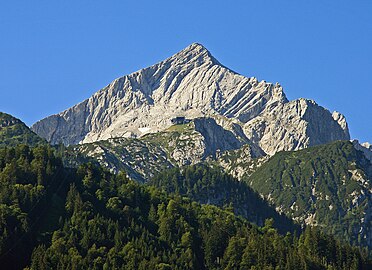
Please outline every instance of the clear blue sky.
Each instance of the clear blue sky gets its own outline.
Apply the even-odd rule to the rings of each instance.
[[[299,0],[215,1],[140,1],[100,1],[90,0],[68,1],[39,1],[22,0],[0,2],[0,110],[15,115],[30,125],[42,118],[61,111],[83,100],[116,78],[153,64],[173,54],[194,42],[203,43],[222,64],[246,76],[254,76],[267,81],[281,83],[289,99],[303,97],[313,99],[332,111],[337,110],[345,114],[349,123],[352,137],[372,143],[372,1],[346,1],[341,0],[317,1]]]

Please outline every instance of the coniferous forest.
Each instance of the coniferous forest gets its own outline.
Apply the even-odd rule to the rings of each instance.
[[[288,226],[286,232],[279,231],[275,218],[268,218],[258,227],[243,217],[253,217],[241,213],[233,207],[234,202],[227,201],[227,206],[218,207],[193,201],[201,191],[211,192],[218,187],[209,179],[221,177],[229,180],[223,175],[203,166],[186,169],[187,175],[179,172],[165,173],[153,180],[158,186],[140,184],[129,179],[124,172],[114,175],[95,165],[88,163],[73,169],[64,167],[60,152],[48,146],[38,146],[34,148],[24,145],[0,149],[0,233],[1,269],[209,269],[371,269],[367,249],[351,246],[319,231],[308,227],[300,231]],[[178,175],[178,179],[187,178],[186,187],[172,186],[164,189],[160,182],[167,183],[171,175]],[[226,192],[239,188],[238,183],[231,182]]]
[[[177,194],[189,197],[193,200],[203,204],[212,204],[229,210],[260,226],[264,225],[266,219],[273,218],[275,221],[274,226],[278,229],[280,233],[293,232],[300,229],[299,225],[294,224],[292,220],[284,215],[281,215],[255,192],[250,188],[246,182],[237,180],[230,175],[224,172],[219,168],[212,167],[207,164],[196,164],[198,165],[187,166],[180,168],[175,168],[163,171],[154,177],[149,183],[163,190],[169,194]]]

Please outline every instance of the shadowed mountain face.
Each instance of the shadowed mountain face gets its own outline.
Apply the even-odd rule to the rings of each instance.
[[[275,208],[269,206],[267,202],[260,197],[258,193],[256,193],[243,181],[239,181],[228,174],[222,171],[217,167],[212,167],[205,164],[199,164],[191,166],[186,166],[163,171],[150,180],[149,184],[162,189],[169,194],[173,193],[188,197],[195,201],[204,204],[209,204],[221,207],[231,207],[235,214],[240,215],[259,226],[263,226],[266,219],[271,218],[275,219],[275,226],[284,234],[289,231],[300,231],[300,227],[294,224],[292,220],[284,215],[281,215],[275,211]]]
[[[31,129],[54,145],[61,142],[67,145],[90,142],[119,137],[141,137],[146,134],[162,131],[172,125],[171,119],[180,116],[190,119],[207,117],[212,118],[225,130],[235,124],[235,130],[241,130],[239,140],[244,137],[269,154],[282,150],[292,150],[340,139],[347,140],[349,136],[347,125],[343,116],[337,113],[333,115],[327,110],[308,100],[288,101],[280,85],[257,81],[255,77],[248,78],[234,72],[220,64],[203,45],[195,43],[162,62],[115,80],[86,100],[63,112],[46,118],[34,124]],[[216,142],[211,148],[221,150],[220,142]]]

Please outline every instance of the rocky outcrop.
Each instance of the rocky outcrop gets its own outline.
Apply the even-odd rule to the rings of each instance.
[[[252,142],[258,144],[267,154],[272,155],[280,151],[299,150],[311,146],[328,143],[337,140],[350,140],[348,128],[344,116],[338,113],[331,114],[329,111],[318,105],[313,100],[299,99],[286,103],[280,103],[273,106],[269,106],[257,117],[247,122],[244,126],[245,133]]]
[[[346,136],[346,137],[350,137],[348,126],[345,116],[340,113],[336,111],[335,110],[332,114],[333,119],[337,122],[344,132]]]
[[[22,122],[18,119],[7,114],[0,112],[0,130],[19,124],[22,124]]]
[[[264,151],[258,148],[253,144],[246,144],[240,148],[235,150],[226,151],[217,156],[216,160],[212,163],[215,163],[224,169],[228,173],[237,179],[240,180],[244,178],[247,178],[263,164],[269,159],[269,155],[265,155]]]
[[[241,147],[245,144],[249,143],[249,140],[243,135],[245,137],[238,137],[235,130],[227,130],[220,126],[216,122],[213,118],[198,118],[194,120],[195,130],[203,136],[205,145],[205,156],[211,155],[215,156],[217,151],[222,152],[229,150],[237,149]],[[238,128],[238,132],[240,131]]]
[[[356,149],[362,152],[363,152],[364,156],[372,163],[372,146],[371,144],[367,142],[363,143],[359,143],[359,141],[357,140],[353,140],[352,142],[355,148]]]
[[[69,150],[71,156],[76,156],[75,162],[74,166],[91,160],[86,158],[92,158],[102,166],[117,174],[120,171],[125,171],[130,178],[142,182],[146,181],[162,170],[170,168],[175,166],[169,160],[166,150],[159,145],[148,141],[129,138],[117,138],[104,141],[99,141],[94,143],[78,145]],[[71,164],[71,159],[69,161]]]

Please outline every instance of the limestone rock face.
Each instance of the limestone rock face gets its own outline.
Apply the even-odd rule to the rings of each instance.
[[[155,132],[170,126],[170,119],[177,116],[184,116],[192,119],[197,117],[216,114],[238,119],[245,122],[257,116],[268,104],[281,102],[285,102],[286,98],[279,84],[275,85],[263,81],[258,82],[256,78],[247,78],[232,71],[223,66],[201,45],[195,43],[162,62],[129,75],[117,79],[85,101],[65,111],[42,120],[33,125],[32,129],[53,144],[61,142],[65,144],[75,144],[83,142],[89,142],[116,137],[138,137],[150,132]]]
[[[372,145],[368,142],[364,142],[366,143],[362,143],[361,145],[366,148],[370,150],[371,152],[372,150]]]
[[[263,112],[257,117],[247,122],[244,126],[245,133],[252,142],[258,144],[267,154],[272,155],[279,151],[286,151],[297,150],[316,145],[328,143],[337,140],[350,140],[348,128],[344,116],[338,113],[332,114],[327,110],[318,105],[313,100],[299,99],[285,103],[279,103],[275,106],[267,106]]]
[[[332,115],[333,119],[337,122],[344,131],[346,137],[349,137],[349,131],[347,122],[345,116],[340,113],[336,111],[332,113]]]
[[[332,114],[312,101],[302,99],[289,102],[280,85],[259,81],[253,77],[249,78],[238,74],[219,63],[206,48],[199,44],[195,43],[162,62],[117,79],[86,100],[58,114],[50,116],[34,124],[32,130],[53,144],[62,143],[67,145],[87,143],[121,137],[139,138],[147,134],[152,134],[167,129],[172,125],[171,119],[181,116],[187,119],[200,119],[194,122],[196,130],[203,134],[203,139],[198,146],[209,150],[208,155],[215,155],[217,151],[236,149],[245,144],[251,144],[256,152],[264,152],[271,155],[280,150],[295,150],[332,141],[350,139],[345,117],[336,112]],[[215,121],[221,129],[211,130],[211,121]],[[179,158],[186,153],[175,153]],[[203,149],[202,156],[206,154]]]
[[[363,143],[359,143],[359,141],[358,140],[354,140],[352,141],[355,148],[356,149],[362,152],[363,152],[364,156],[372,163],[372,146],[371,144],[367,142]]]

